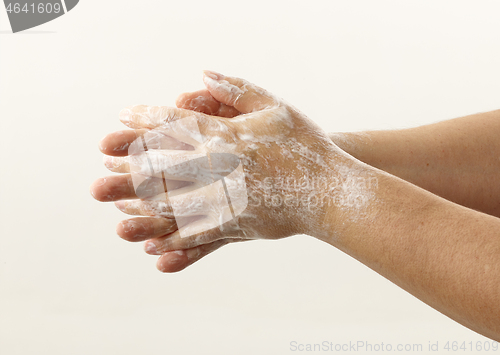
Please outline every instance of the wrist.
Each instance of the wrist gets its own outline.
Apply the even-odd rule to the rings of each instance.
[[[376,197],[380,178],[385,174],[381,171],[358,160],[339,149],[328,163],[328,168],[324,169],[320,183],[316,184],[315,197],[311,202],[310,209],[314,216],[313,220],[315,221],[305,233],[331,244],[335,244],[348,237],[352,226],[364,219],[371,218],[372,210],[371,206]]]
[[[370,160],[369,152],[373,152],[372,137],[372,132],[333,132],[328,134],[328,136],[334,144],[347,153],[352,156],[370,165],[370,162],[365,160]]]

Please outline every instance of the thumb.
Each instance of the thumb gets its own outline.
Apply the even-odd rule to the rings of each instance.
[[[210,93],[216,100],[234,108],[243,113],[248,113],[263,110],[280,105],[280,100],[265,90],[243,79],[227,76],[211,71],[204,71],[204,75],[203,79],[206,86]]]
[[[178,96],[176,103],[176,107],[199,112],[209,115],[230,118],[237,116],[241,113],[234,108],[234,107],[226,105],[216,100],[207,89],[205,89],[194,92],[184,93]]]

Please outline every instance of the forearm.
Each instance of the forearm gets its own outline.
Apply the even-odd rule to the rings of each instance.
[[[377,186],[372,186],[365,204],[356,208],[346,208],[342,206],[331,206],[325,220],[325,226],[332,226],[328,237],[321,239],[344,251],[439,311],[473,330],[496,340],[500,340],[500,288],[498,282],[500,278],[500,220],[493,217],[452,203],[391,175],[373,169],[378,182]]]
[[[497,180],[500,175],[500,110],[497,110],[409,129],[389,131],[377,131],[354,133],[333,133],[329,136],[340,148],[361,161],[390,173],[456,203],[496,216],[500,216],[500,185]]]

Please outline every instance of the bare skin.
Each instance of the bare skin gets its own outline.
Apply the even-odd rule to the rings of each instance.
[[[500,165],[500,144],[498,144],[498,132],[500,132],[500,110],[466,116],[418,127],[400,130],[330,133],[329,136],[338,147],[363,162],[401,178],[455,203],[495,216],[500,218],[500,186],[497,182]],[[180,95],[176,102],[178,107],[225,117],[235,117],[241,113],[215,100],[206,89]]]
[[[320,164],[307,165],[315,175],[329,179],[330,183],[352,176],[376,179],[377,185],[362,187],[358,194],[364,198],[361,204],[350,206],[333,200],[299,221],[292,208],[281,211],[261,208],[263,215],[280,213],[287,228],[279,233],[269,229],[269,223],[254,227],[252,237],[277,238],[300,233],[308,234],[339,248],[444,314],[475,331],[496,340],[500,340],[500,287],[497,281],[500,277],[500,219],[493,216],[498,215],[498,192],[494,182],[495,172],[499,173],[498,154],[500,148],[494,137],[500,130],[497,112],[466,118],[399,132],[370,132],[362,134],[335,134],[329,135],[337,145],[323,141],[325,135],[294,108],[257,87],[247,85],[244,100],[206,79],[207,91],[181,95],[177,102],[178,107],[216,116],[201,117],[210,120],[252,115],[257,126],[266,124],[270,108],[278,107],[279,112],[293,117],[293,123],[302,127],[300,139],[310,151],[329,157]],[[166,273],[180,270],[227,243],[250,239],[219,231],[204,239],[201,245],[175,240],[175,225],[166,218],[148,215],[150,217],[134,218],[135,228],[130,228],[126,222],[119,225],[117,231],[122,238],[132,241],[151,240],[167,245],[158,262],[158,268]],[[97,180],[91,188],[95,198],[102,201],[115,201],[135,198],[127,175]],[[108,135],[101,143],[101,150],[110,156],[125,157],[127,152],[119,149],[151,127],[137,119],[130,127],[137,130]],[[127,165],[119,158],[106,162],[112,171],[126,172]],[[217,82],[241,88],[246,83],[239,79],[219,76]],[[287,174],[298,174],[295,166],[285,159],[277,159],[274,163],[287,169]],[[259,148],[259,154],[278,154],[273,144]],[[283,139],[293,139],[294,132],[287,132]],[[264,174],[270,176],[275,169],[270,168]],[[328,196],[333,190],[325,189],[324,194]],[[234,130],[246,128],[235,124]],[[320,139],[320,145],[314,143],[314,139]],[[180,108],[175,114],[183,115]],[[251,229],[243,223],[243,229]],[[173,237],[173,242],[164,242]]]
[[[335,133],[329,134],[335,144],[361,161],[397,176],[449,200],[468,207],[500,218],[500,185],[498,179],[500,168],[500,145],[498,141],[500,129],[500,110],[472,115],[414,128],[400,130],[351,133]]]

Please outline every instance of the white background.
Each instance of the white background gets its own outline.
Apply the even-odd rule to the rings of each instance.
[[[178,93],[202,88],[201,70],[210,69],[245,78],[288,100],[328,131],[342,131],[410,127],[500,107],[500,2],[496,1],[182,1],[111,1],[83,0],[62,18],[18,34],[11,34],[5,10],[0,8],[0,121],[1,127],[0,354],[291,354],[290,341],[302,343],[365,341],[388,344],[422,343],[425,354],[429,343],[438,341],[441,350],[446,341],[483,341],[482,337],[433,310],[366,267],[328,245],[303,235],[275,242],[265,241],[229,245],[178,274],[162,274],[155,269],[156,257],[146,255],[139,244],[127,243],[115,235],[115,226],[124,216],[112,205],[94,201],[87,190],[94,179],[107,174],[96,145],[109,132],[123,128],[117,118],[119,110],[131,104],[172,105]]]

